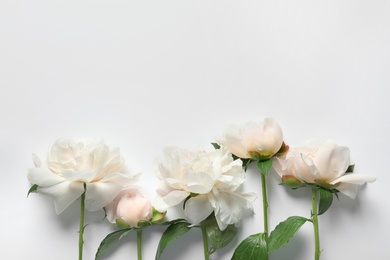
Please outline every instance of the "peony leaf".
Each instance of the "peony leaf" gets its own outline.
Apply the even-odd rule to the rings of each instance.
[[[241,242],[235,250],[235,251],[232,257],[232,260],[264,260],[268,259],[267,244],[266,240],[265,235],[264,233],[259,233],[250,236]]]
[[[346,173],[353,173],[355,165],[353,164],[354,165],[349,165],[349,167],[347,169]]]
[[[288,242],[295,234],[299,229],[308,219],[303,217],[297,216],[291,216],[284,221],[279,223],[271,233],[268,240],[268,253],[269,253],[278,249],[282,247],[288,243]]]
[[[113,232],[107,235],[102,241],[97,251],[95,256],[95,260],[98,260],[106,254],[112,246],[116,244],[119,240],[128,234],[134,228],[130,228],[128,229],[124,229]]]
[[[211,146],[212,144],[215,149],[220,149],[221,146],[219,144],[215,143],[211,143]]]
[[[188,226],[190,225],[190,224],[181,220],[178,222],[172,221],[172,224],[166,229],[161,238],[157,250],[155,259],[158,260],[166,247],[171,243],[177,239],[179,237],[187,232],[192,228]]]
[[[264,161],[259,161],[257,164],[258,167],[262,175],[267,176],[272,166],[272,161],[273,160],[269,159]]]
[[[32,185],[28,192],[27,197],[28,197],[30,193],[35,192],[36,192],[39,186],[37,184],[33,184],[35,185]]]
[[[323,189],[320,188],[320,198],[318,211],[318,215],[321,215],[327,211],[332,204],[333,200],[333,193],[327,190]]]
[[[201,225],[206,229],[207,236],[209,240],[211,247],[209,252],[210,254],[214,253],[217,249],[225,247],[227,245],[233,240],[237,233],[237,228],[233,225],[228,225],[226,229],[222,231],[220,230],[214,214],[211,214],[206,220],[202,221]]]

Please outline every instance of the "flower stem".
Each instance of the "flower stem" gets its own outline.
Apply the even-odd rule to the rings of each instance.
[[[205,226],[202,221],[201,223],[201,227],[203,240],[204,252],[204,258],[205,260],[209,260],[209,250],[208,245],[207,234]]]
[[[264,232],[266,241],[268,242],[268,202],[267,198],[266,181],[266,176],[261,173],[260,172],[261,177],[262,187],[262,192],[263,206],[263,210],[264,228]]]
[[[318,218],[317,205],[317,198],[318,188],[314,187],[312,189],[312,221],[314,228],[315,248],[315,255],[314,259],[317,260],[321,259],[320,258],[320,249],[319,230]]]
[[[77,259],[82,260],[83,258],[83,246],[84,240],[83,242],[84,224],[85,206],[85,196],[86,186],[84,183],[84,192],[81,196],[80,202],[81,200],[80,207],[80,213],[79,232],[79,258]]]
[[[137,254],[138,260],[142,260],[142,229],[138,229],[137,232]]]

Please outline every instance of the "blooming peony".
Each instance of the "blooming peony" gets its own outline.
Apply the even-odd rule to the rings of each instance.
[[[118,220],[124,221],[128,225],[131,227],[138,227],[139,221],[148,221],[152,219],[153,215],[153,211],[152,206],[150,200],[141,193],[137,187],[132,187],[121,191],[118,195],[109,205],[105,207],[108,220],[112,223],[114,223]]]
[[[278,123],[273,118],[267,118],[258,123],[249,122],[241,126],[233,125],[228,128],[223,139],[219,143],[227,147],[227,148],[233,154],[240,158],[259,160],[266,160],[277,154],[287,152],[288,148],[283,141],[283,133]]]
[[[153,203],[154,207],[159,211],[166,211],[169,207],[177,205],[185,200],[184,214],[189,222],[193,224],[197,224],[206,219],[213,211],[219,227],[222,231],[230,224],[239,224],[244,210],[248,209],[252,210],[252,203],[255,198],[254,193],[240,193],[236,190],[241,186],[245,179],[245,174],[243,173],[241,160],[233,160],[231,153],[223,147],[220,149],[209,151],[189,151],[175,147],[171,147],[164,150],[164,159],[158,164],[162,180],[159,188],[157,192],[159,196]]]
[[[294,184],[297,188],[300,184],[313,184],[328,189],[335,189],[352,198],[356,198],[357,187],[362,184],[375,181],[375,177],[359,174],[346,173],[350,163],[350,150],[344,146],[339,146],[332,142],[321,144],[314,142],[303,147],[293,149],[289,151],[284,160],[279,158],[274,164],[275,171],[281,176],[284,183],[293,188]]]
[[[28,174],[28,178],[31,183],[37,185],[37,192],[48,195],[54,198],[56,212],[58,215],[85,192],[85,205],[88,210],[93,211],[101,209],[108,204],[115,198],[122,188],[136,180],[137,176],[129,174],[125,168],[123,160],[118,149],[111,149],[102,142],[96,144],[80,142],[75,142],[68,140],[57,140],[49,151],[46,164],[42,164],[39,158],[35,154],[33,159],[36,167],[29,170]]]

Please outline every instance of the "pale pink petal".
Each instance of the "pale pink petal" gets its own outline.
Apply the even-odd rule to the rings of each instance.
[[[184,212],[186,217],[189,222],[196,225],[197,224],[206,219],[213,211],[213,209],[207,197],[207,195],[198,195],[198,196],[190,198],[186,203]]]
[[[227,128],[225,135],[225,140],[222,140],[222,145],[226,146],[229,151],[233,154],[241,158],[250,158],[250,156],[248,153],[248,151],[243,139],[242,135],[242,131],[239,126],[235,125],[232,125]]]
[[[169,207],[177,205],[190,195],[190,193],[185,191],[175,190],[169,193],[165,196],[164,197],[156,198],[153,203],[154,208],[159,211],[162,212],[166,211]]]

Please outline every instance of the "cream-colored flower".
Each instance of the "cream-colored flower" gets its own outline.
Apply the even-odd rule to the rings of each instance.
[[[344,146],[339,146],[332,142],[321,144],[313,142],[305,146],[293,149],[292,149],[287,153],[285,160],[277,158],[274,164],[274,168],[279,175],[283,178],[295,178],[301,181],[302,183],[313,184],[329,189],[335,189],[352,198],[355,198],[358,186],[367,182],[372,182],[376,180],[376,178],[371,176],[346,172],[350,164],[350,149]]]
[[[153,215],[153,211],[152,206],[150,200],[143,195],[140,191],[138,187],[132,187],[121,191],[118,195],[109,205],[105,207],[107,216],[107,218],[111,223],[115,223],[117,220],[121,220],[131,227],[138,227],[140,221],[148,221],[152,219]]]
[[[131,184],[136,180],[138,175],[130,175],[125,168],[123,160],[118,149],[111,149],[102,142],[96,144],[81,142],[76,142],[69,140],[59,140],[54,143],[49,152],[46,164],[42,164],[38,157],[34,155],[33,159],[36,167],[29,170],[28,174],[28,178],[31,183],[38,186],[37,192],[48,195],[54,198],[56,212],[58,215],[85,192],[85,205],[88,210],[93,211],[99,210],[110,203],[125,186]]]
[[[241,126],[235,125],[230,126],[226,131],[223,139],[219,143],[227,147],[230,152],[238,157],[246,159],[265,160],[270,158],[279,152],[287,152],[289,146],[285,146],[283,142],[283,133],[278,123],[273,118],[267,118],[258,123],[253,122],[249,122]]]
[[[236,190],[241,186],[245,179],[245,175],[242,169],[242,160],[233,160],[231,153],[224,148],[210,151],[189,151],[175,147],[171,147],[164,150],[164,159],[159,162],[159,168],[162,180],[159,188],[157,192],[159,196],[153,203],[154,207],[159,211],[166,211],[169,207],[177,205],[186,199],[184,213],[188,221],[193,224],[198,224],[214,212],[219,227],[222,231],[230,224],[239,224],[244,210],[248,209],[252,210],[252,203],[255,198],[254,193],[241,193]]]

